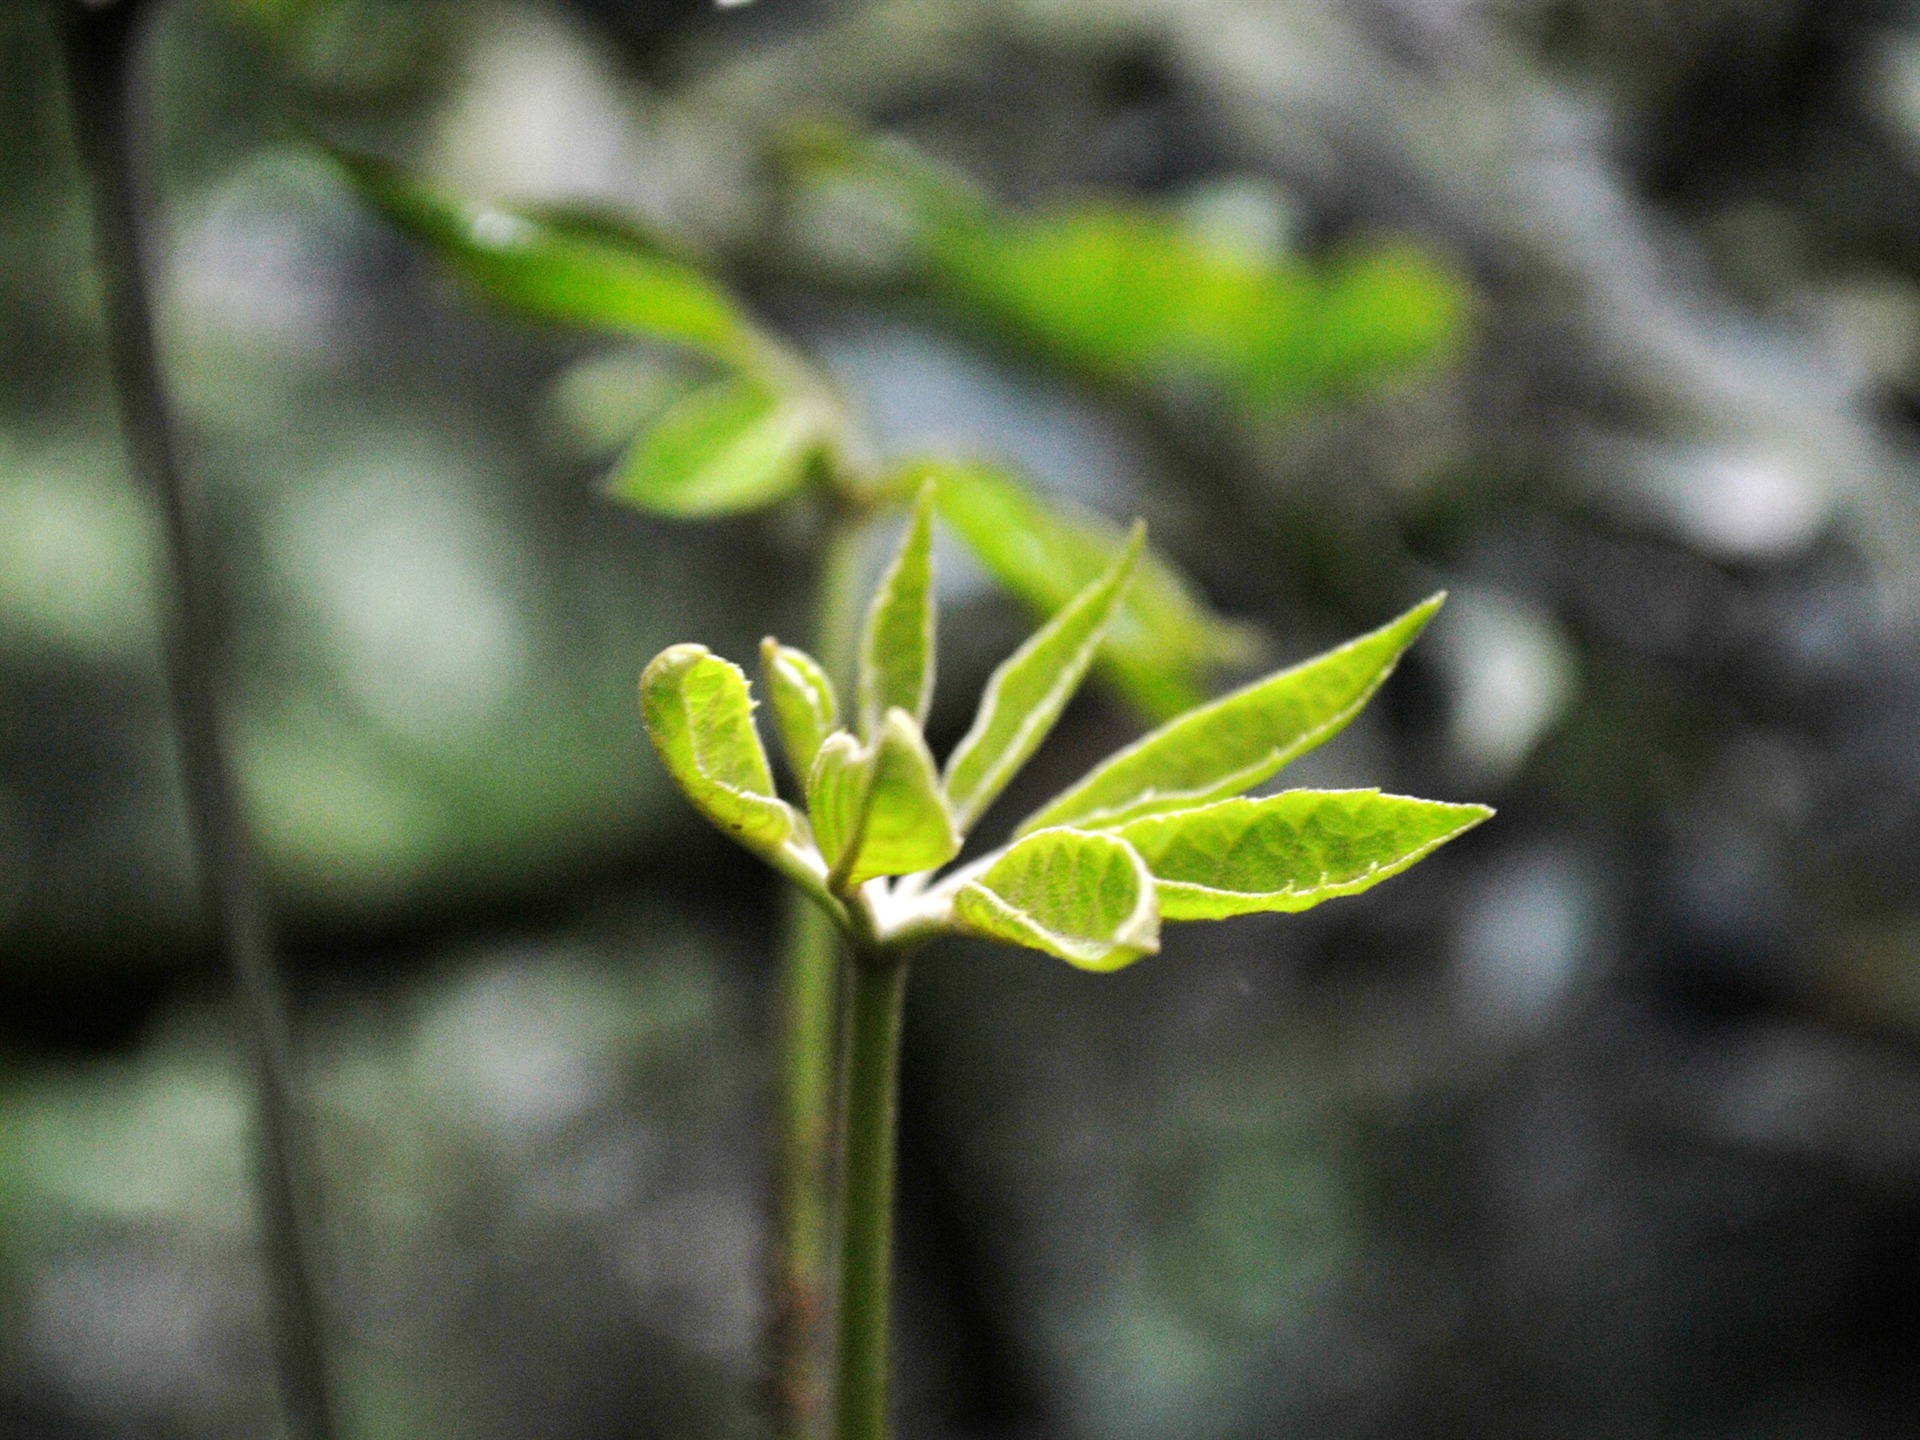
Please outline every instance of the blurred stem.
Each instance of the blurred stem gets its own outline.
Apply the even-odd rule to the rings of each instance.
[[[254,1082],[261,1210],[281,1388],[288,1430],[294,1440],[330,1440],[335,1431],[327,1384],[312,1242],[303,1211],[304,1147],[287,1024],[272,953],[270,928],[230,764],[220,709],[215,595],[193,530],[198,503],[180,466],[154,338],[135,196],[134,84],[143,0],[96,5],[54,0],[70,84],[74,128],[90,193],[111,371],[132,472],[160,506],[171,577],[166,656],[192,833],[208,910],[233,979]]]
[[[786,1440],[820,1440],[828,1433],[833,1299],[831,1280],[835,1154],[834,1103],[837,1053],[840,944],[838,932],[824,912],[795,889],[788,888],[780,994],[777,1078],[777,1232],[772,1281],[772,1368],[777,1431]],[[845,694],[851,671],[851,637],[859,605],[864,512],[836,502],[816,583],[812,643],[818,658]]]
[[[850,1029],[844,1104],[845,1151],[841,1187],[841,1272],[834,1440],[883,1440],[887,1437],[893,1205],[900,1046],[908,961],[904,952],[890,949],[858,953],[849,968],[851,980]]]

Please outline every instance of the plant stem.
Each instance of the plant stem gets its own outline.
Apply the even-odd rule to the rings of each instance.
[[[135,199],[133,94],[140,0],[97,6],[56,0],[56,15],[69,74],[75,134],[92,193],[94,236],[103,291],[110,364],[132,471],[161,508],[171,578],[166,657],[191,826],[208,910],[234,984],[254,1082],[261,1209],[283,1405],[292,1440],[330,1440],[335,1432],[327,1381],[311,1233],[304,1216],[304,1157],[294,1068],[266,911],[228,755],[220,709],[215,597],[193,533],[196,504],[180,465],[155,345]]]
[[[808,898],[788,887],[780,993],[776,1110],[776,1232],[771,1281],[771,1369],[776,1431],[787,1440],[819,1440],[827,1434],[833,1312],[832,1272],[836,1083],[840,941],[832,921]],[[862,513],[838,504],[829,518],[829,531],[816,585],[812,643],[817,657],[845,694],[850,675],[850,640],[861,596]]]
[[[839,1299],[835,1440],[884,1440],[888,1433],[888,1390],[893,1206],[900,1041],[909,961],[897,948],[858,953],[849,968],[852,986],[844,1117],[845,1146],[841,1193],[841,1291]]]

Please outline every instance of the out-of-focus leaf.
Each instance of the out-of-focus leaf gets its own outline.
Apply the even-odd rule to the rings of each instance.
[[[858,698],[862,735],[870,740],[877,736],[886,709],[903,708],[918,723],[925,721],[931,701],[934,678],[935,605],[931,569],[932,486],[923,486],[916,500],[908,528],[877,589],[865,615],[858,655]]]
[[[1126,544],[1126,533],[1099,517],[1040,497],[995,468],[926,460],[908,467],[909,480],[934,480],[940,515],[994,578],[1038,613],[1050,615],[1107,571]],[[1211,613],[1196,597],[1192,586],[1166,559],[1146,549],[1120,608],[1109,628],[1101,663],[1130,702],[1152,720],[1189,710],[1206,697],[1208,679],[1215,667],[1247,661],[1258,649],[1254,632]]]
[[[643,671],[640,688],[643,716],[651,741],[673,779],[703,816],[751,850],[769,855],[778,850],[797,828],[792,808],[776,796],[767,758],[753,724],[749,686],[740,668],[695,644],[679,644],[662,651]]]
[[[1382,628],[1324,654],[1256,682],[1170,722],[1108,758],[1022,824],[1020,834],[1060,825],[1112,828],[1140,816],[1188,808],[1241,793],[1337,733],[1357,714],[1441,605],[1445,595],[1437,594]]]
[[[550,219],[504,207],[476,202],[407,176],[385,162],[335,152],[335,158],[361,195],[393,223],[428,246],[448,268],[487,297],[527,316],[676,343],[737,364],[756,350],[755,332],[725,294],[697,271],[603,222],[565,213]]]
[[[1120,555],[1103,575],[1079,593],[995,671],[985,687],[973,725],[950,756],[943,783],[960,829],[967,830],[1043,741],[1083,679],[1105,637],[1144,545],[1144,524],[1136,523]]]
[[[644,510],[679,517],[709,516],[760,508],[789,494],[806,481],[809,463],[824,441],[830,420],[819,403],[800,392],[779,395],[741,377],[728,376],[695,390],[672,405],[628,450],[608,483],[608,494]]]
[[[857,886],[872,878],[934,869],[952,859],[961,847],[961,836],[940,786],[937,769],[916,720],[895,706],[886,712],[875,747],[864,817],[851,861],[844,855],[836,868],[845,872],[845,884]]]
[[[891,201],[929,278],[963,307],[1084,373],[1118,383],[1199,382],[1242,404],[1267,409],[1366,387],[1449,355],[1463,333],[1470,306],[1470,286],[1455,269],[1405,243],[1359,249],[1318,264],[1223,243],[1175,212],[1110,202],[1024,217],[996,213],[972,188],[895,143],[841,132],[820,132],[790,153],[801,176],[859,184]]]
[[[967,933],[1033,948],[1089,970],[1111,971],[1159,948],[1159,918],[1153,880],[1139,854],[1128,844],[1108,834],[1055,829],[1028,836],[1009,848],[982,875],[964,884],[955,895],[954,920]]]
[[[793,774],[805,784],[822,743],[838,724],[838,701],[832,682],[818,662],[803,650],[783,645],[769,635],[761,645],[762,674],[784,751]]]
[[[1257,799],[1241,798],[1131,821],[1114,832],[1136,848],[1156,880],[1161,917],[1168,920],[1206,920],[1264,911],[1300,911],[1336,897],[1359,893],[1404,869],[1493,814],[1487,806],[1453,804],[1383,794],[1372,790],[1294,791]]]

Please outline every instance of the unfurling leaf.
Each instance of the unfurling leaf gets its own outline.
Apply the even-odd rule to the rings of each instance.
[[[865,817],[865,806],[875,758],[873,751],[843,729],[832,732],[819,747],[806,781],[808,815],[817,847],[830,872],[838,868],[850,845],[857,844]]]
[[[783,748],[792,772],[804,785],[822,743],[838,724],[838,701],[832,682],[818,662],[803,650],[782,645],[771,635],[761,641],[761,673]]]
[[[697,644],[680,644],[663,651],[645,668],[640,687],[643,716],[650,738],[670,774],[689,799],[711,822],[749,848],[765,854],[777,850],[796,829],[796,815],[775,793],[767,758],[752,721],[753,700],[741,669]]]
[[[1340,791],[1297,790],[1260,798],[1242,798],[1134,820],[1112,832],[1135,846],[1155,879],[1162,919],[1206,920],[1264,911],[1300,911],[1339,896],[1356,894],[1399,872],[1492,815],[1491,808],[1384,795],[1372,789]]]
[[[920,461],[906,471],[909,479],[923,477],[935,481],[940,515],[992,576],[1033,610],[1050,615],[1109,568],[1126,544],[1126,533],[1101,518],[1040,497],[996,469],[978,465]],[[1202,701],[1214,668],[1248,661],[1258,648],[1252,631],[1216,616],[1197,599],[1191,585],[1170,563],[1149,549],[1144,553],[1124,601],[1109,629],[1102,663],[1129,701],[1146,715],[1160,720]]]
[[[1034,948],[1088,970],[1113,971],[1158,948],[1159,916],[1153,880],[1140,856],[1129,844],[1111,835],[1054,828],[1030,835],[1010,847],[981,875],[961,886],[954,899],[954,919],[964,932]]]
[[[1144,525],[1136,523],[1122,551],[1105,573],[1058,610],[1054,617],[994,671],[986,686],[973,725],[949,757],[944,784],[961,830],[969,828],[1042,742],[1077,689],[1099,649],[1134,571],[1144,543]]]
[[[858,655],[858,697],[861,734],[871,741],[877,734],[886,711],[894,706],[906,711],[918,724],[926,719],[933,691],[935,610],[931,570],[932,488],[924,486],[916,501],[909,526],[866,612]]]
[[[852,860],[843,856],[837,870],[844,870],[846,886],[857,886],[872,878],[935,869],[954,857],[961,847],[961,837],[940,787],[937,769],[916,721],[903,710],[893,706],[883,718],[871,770],[863,822]]]
[[[449,269],[488,298],[532,317],[671,342],[736,364],[758,347],[751,327],[722,292],[692,268],[621,235],[616,227],[556,216],[553,220],[499,206],[478,203],[408,177],[384,162],[335,152],[334,156],[359,193],[399,227],[428,245]]]
[[[747,380],[732,375],[697,389],[674,403],[626,452],[608,483],[609,494],[646,511],[680,517],[710,516],[758,508],[784,497],[805,482],[809,462],[825,441],[832,422],[821,403],[801,393],[777,394]]]
[[[1021,825],[1021,834],[1061,825],[1109,829],[1141,816],[1193,807],[1244,792],[1340,731],[1368,700],[1443,602],[1439,593],[1382,628],[1313,659],[1273,675],[1171,721],[1106,760]]]

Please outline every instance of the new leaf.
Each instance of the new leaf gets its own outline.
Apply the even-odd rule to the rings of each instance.
[[[1173,720],[1107,759],[1021,825],[1020,834],[1060,825],[1110,829],[1140,816],[1192,807],[1240,793],[1270,777],[1284,765],[1338,733],[1365,704],[1445,599],[1437,594],[1384,627],[1325,654],[1261,680]]]
[[[1088,970],[1113,971],[1159,948],[1159,915],[1153,880],[1139,854],[1126,842],[1108,834],[1056,829],[1033,834],[1011,846],[982,875],[962,885],[954,897],[954,921],[966,932],[1036,949]]]
[[[784,751],[793,775],[805,784],[822,744],[838,724],[838,701],[832,682],[818,662],[803,650],[782,645],[769,635],[761,645],[762,674]]]
[[[1265,911],[1301,911],[1338,896],[1356,894],[1401,871],[1494,813],[1486,806],[1445,803],[1383,794],[1376,790],[1326,791],[1298,790],[1256,799],[1242,798],[1135,820],[1113,832],[1135,847],[1155,879],[1162,919],[1207,920]]]
[[[873,740],[889,707],[906,711],[917,722],[925,722],[933,690],[935,611],[931,569],[932,487],[924,487],[916,501],[905,537],[883,576],[865,617],[858,655],[858,702],[862,736]]]
[[[796,830],[796,816],[776,795],[766,755],[752,721],[753,700],[741,669],[697,644],[680,644],[663,651],[645,668],[640,687],[644,722],[654,746],[670,774],[692,803],[714,824],[752,850],[772,856]]]
[[[1136,524],[1123,551],[1105,573],[1060,609],[1054,617],[993,672],[984,691],[974,723],[949,758],[944,786],[962,831],[971,826],[1045,738],[1091,666],[1132,577],[1144,543],[1144,525]]]

